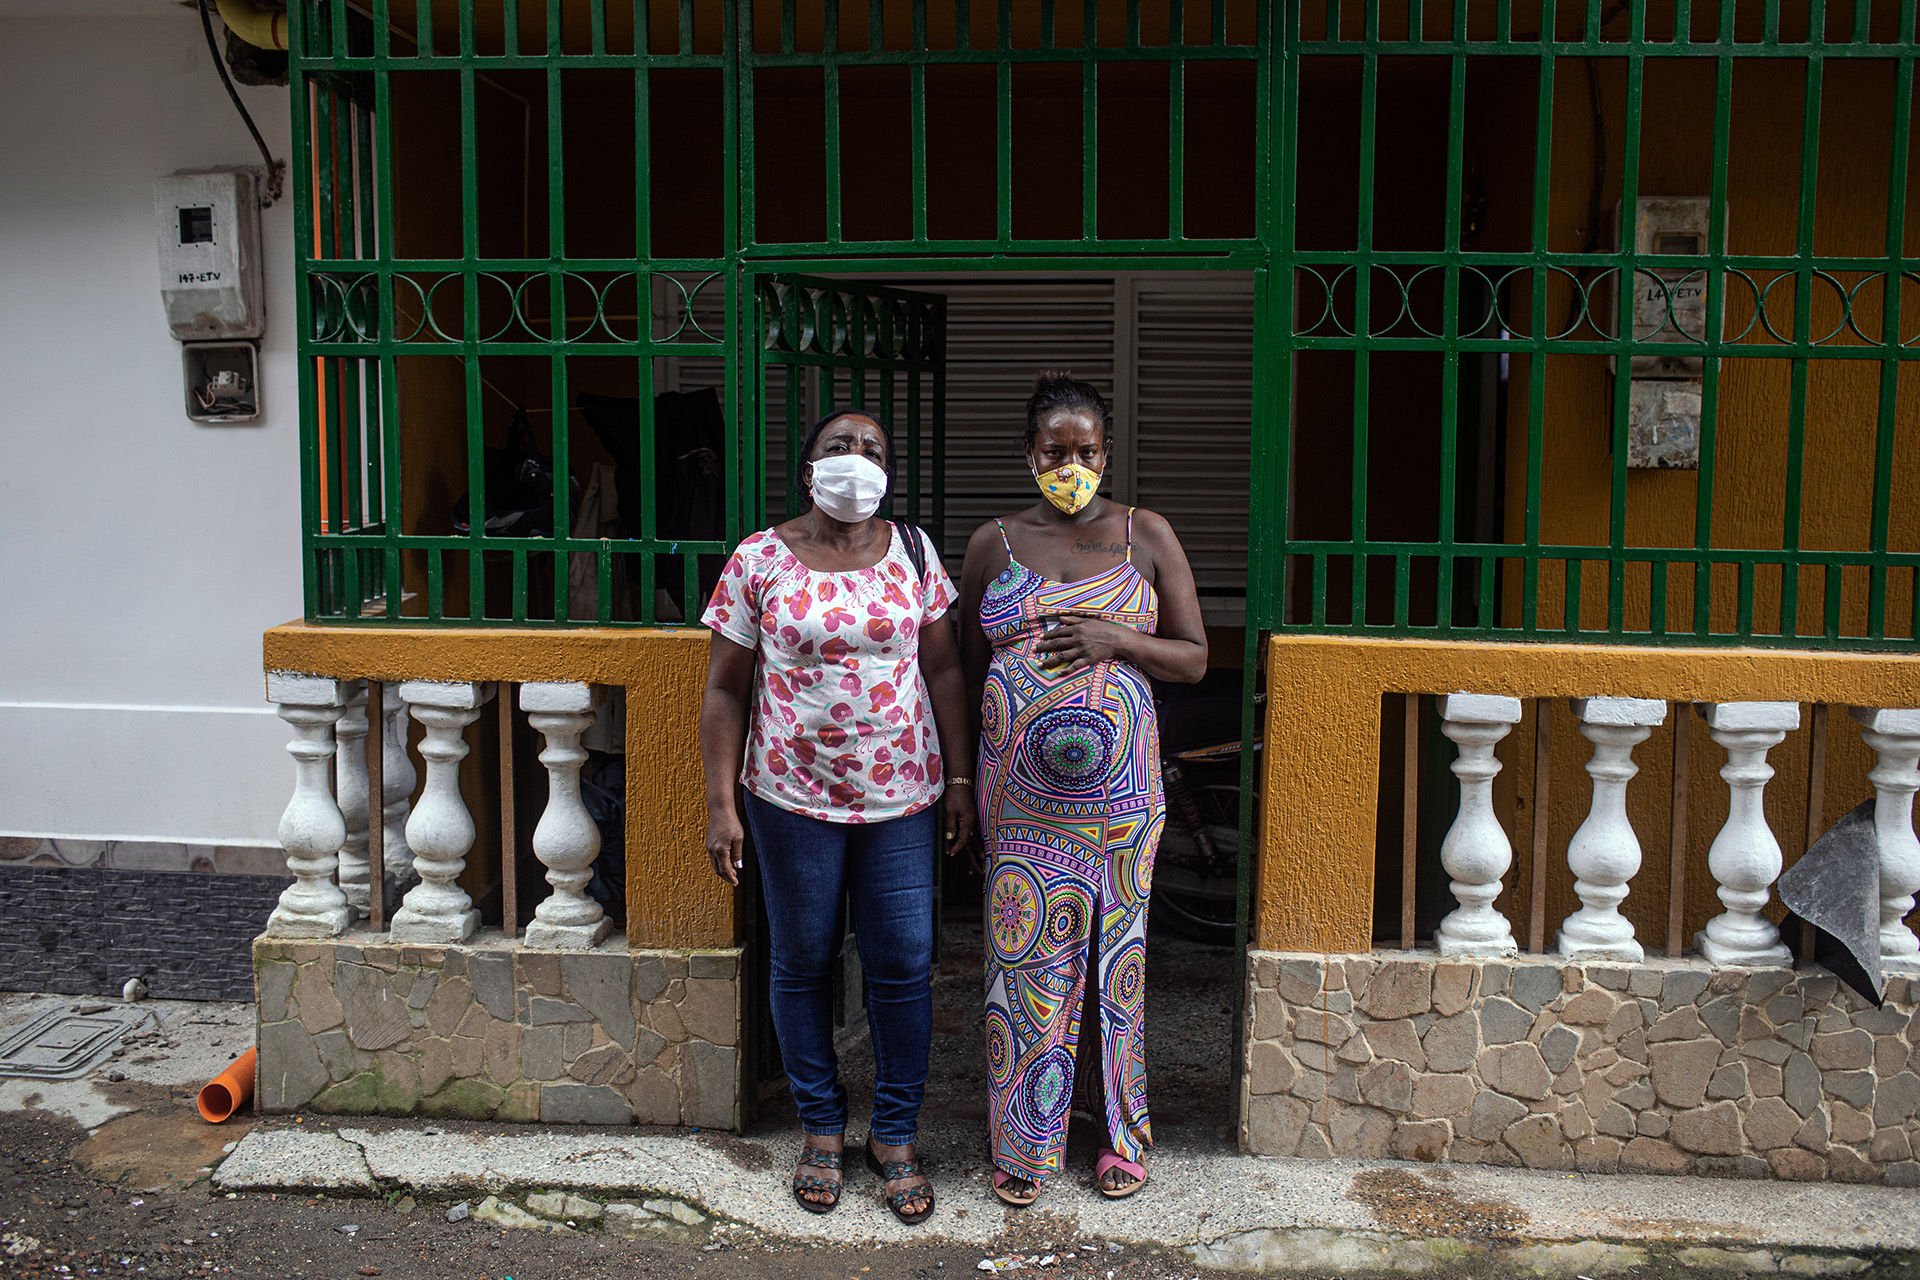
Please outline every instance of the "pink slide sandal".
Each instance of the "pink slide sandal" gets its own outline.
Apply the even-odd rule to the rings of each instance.
[[[1095,1189],[1104,1197],[1111,1200],[1126,1198],[1138,1192],[1146,1183],[1146,1172],[1142,1164],[1126,1160],[1115,1151],[1109,1148],[1101,1150],[1095,1167]],[[1116,1169],[1132,1178],[1133,1182],[1109,1190],[1101,1181],[1111,1171]]]

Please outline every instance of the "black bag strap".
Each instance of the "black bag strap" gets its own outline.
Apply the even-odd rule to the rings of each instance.
[[[924,585],[926,574],[926,555],[921,530],[916,526],[894,520],[893,526],[899,533],[906,547],[906,553],[918,580]]]

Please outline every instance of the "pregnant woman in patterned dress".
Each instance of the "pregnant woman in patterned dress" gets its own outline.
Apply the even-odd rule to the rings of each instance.
[[[986,850],[986,1029],[994,1190],[1009,1205],[1032,1204],[1044,1180],[1059,1171],[1078,1063],[1103,1101],[1105,1135],[1095,1172],[1097,1190],[1111,1199],[1133,1194],[1146,1182],[1142,1156],[1151,1139],[1144,1080],[1144,937],[1154,855],[1165,818],[1154,704],[1148,678],[1197,682],[1207,670],[1207,644],[1192,574],[1179,540],[1165,518],[1110,502],[1097,493],[1111,448],[1111,410],[1096,388],[1065,373],[1041,373],[1027,408],[1025,455],[1045,500],[1024,511],[984,524],[971,538],[963,572],[963,653],[971,704],[981,708],[979,773],[982,834]]]

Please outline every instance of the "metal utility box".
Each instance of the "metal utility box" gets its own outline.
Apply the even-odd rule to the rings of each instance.
[[[1702,382],[1698,379],[1635,380],[1631,381],[1628,432],[1628,464],[1629,468],[1695,470],[1699,467],[1702,396]]]
[[[258,348],[251,340],[224,342],[186,343],[181,345],[186,415],[193,422],[214,424],[252,423],[259,418],[261,407]]]
[[[1658,265],[1662,256],[1698,259],[1707,255],[1712,227],[1711,200],[1701,197],[1641,197],[1634,208],[1633,250],[1639,262],[1632,275],[1632,338],[1639,347],[1630,359],[1627,466],[1637,469],[1697,469],[1700,461],[1702,386],[1706,362],[1700,351],[1707,339],[1709,269],[1698,264]],[[1617,333],[1619,310],[1612,280],[1595,291],[1603,301],[1602,326],[1609,337]],[[1614,206],[1614,226],[1618,226],[1622,207]],[[1609,365],[1618,377],[1618,360],[1610,357]]]
[[[162,297],[173,338],[183,341],[258,339],[265,333],[263,262],[255,175],[246,170],[177,173],[157,180],[155,196]]]
[[[1633,338],[1638,343],[1672,345],[1673,353],[1640,351],[1631,358],[1631,378],[1700,378],[1705,361],[1698,351],[1707,334],[1707,270],[1698,266],[1663,267],[1647,259],[1665,255],[1704,256],[1708,250],[1711,201],[1702,197],[1643,197],[1636,202],[1633,249],[1643,259],[1634,275]],[[1606,326],[1610,335],[1617,330],[1617,310],[1607,289]],[[1615,205],[1613,225],[1618,226],[1619,206]]]

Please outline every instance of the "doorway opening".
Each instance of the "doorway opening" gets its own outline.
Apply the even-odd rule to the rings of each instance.
[[[969,537],[982,522],[1030,506],[1036,497],[1021,449],[1025,406],[1038,370],[1063,367],[1098,387],[1114,408],[1114,451],[1100,491],[1113,501],[1157,511],[1172,523],[1193,567],[1208,635],[1211,669],[1200,685],[1156,685],[1169,804],[1148,920],[1148,1106],[1161,1144],[1232,1143],[1237,1125],[1234,1048],[1240,997],[1234,940],[1241,818],[1242,678],[1248,573],[1248,491],[1253,411],[1254,274],[1219,270],[933,271],[908,269],[885,273],[801,274],[772,270],[750,277],[758,400],[752,431],[765,528],[798,513],[794,442],[830,408],[864,407],[891,427],[896,439],[894,518],[913,519],[931,532],[956,583]],[[963,858],[943,860],[935,989],[933,1072],[923,1115],[923,1146],[983,1169],[988,1069],[979,1012],[984,945],[981,876]],[[870,1091],[872,1067],[854,939],[847,935],[835,1003],[845,1079],[857,1110]],[[794,1120],[765,1011],[758,1130],[771,1134]],[[1089,1162],[1100,1145],[1098,1092],[1081,1084],[1070,1138],[1069,1169]],[[725,379],[722,361],[682,359],[659,370],[661,389],[690,390]]]

